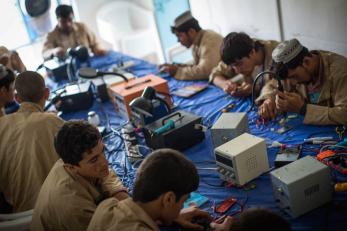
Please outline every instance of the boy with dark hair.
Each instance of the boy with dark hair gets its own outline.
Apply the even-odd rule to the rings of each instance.
[[[54,148],[54,137],[59,128],[63,125],[64,121],[52,113],[47,113],[43,112],[44,105],[49,96],[49,91],[45,84],[43,77],[38,73],[31,71],[23,71],[15,80],[16,100],[21,104],[19,110],[15,113],[0,117],[0,192],[3,192],[5,199],[13,208],[13,212],[21,212],[27,210],[33,209],[41,187],[50,170],[59,157]]]
[[[274,67],[285,88],[285,92],[276,91],[277,81],[274,80],[268,83],[263,89],[262,96],[265,100],[258,110],[259,114],[265,119],[274,118],[279,111],[292,112],[299,113],[304,116],[304,124],[331,125],[347,124],[347,97],[346,93],[347,85],[347,59],[340,55],[330,52],[318,50],[309,51],[306,47],[302,46],[297,39],[292,39],[279,44],[273,52],[272,55],[274,62]]]
[[[113,197],[117,198],[117,201],[128,197],[127,191],[113,170],[108,168],[108,162],[105,157],[104,152],[104,145],[102,142],[101,136],[97,128],[85,121],[70,121],[65,123],[58,133],[55,140],[55,147],[57,152],[61,158],[54,165],[42,186],[37,202],[35,206],[31,228],[33,230],[86,230],[87,227],[98,204],[106,198]]]
[[[194,63],[190,65],[186,64],[165,64],[158,66],[161,70],[169,74],[178,80],[200,80],[207,79],[212,69],[220,60],[220,56],[218,49],[222,41],[222,36],[210,30],[203,30],[196,19],[192,16],[190,11],[186,11],[180,15],[175,20],[175,25],[171,27],[171,31],[175,34],[181,44],[188,48],[192,47],[192,51]]]
[[[243,33],[231,32],[225,37],[221,46],[220,47],[220,52],[222,60],[212,71],[210,77],[210,82],[223,89],[225,92],[234,96],[243,97],[249,96],[251,94],[253,81],[257,74],[264,70],[270,69],[272,59],[271,56],[272,51],[279,42],[268,40],[270,41],[264,41],[251,39],[247,34]],[[260,91],[262,84],[262,80],[257,87],[257,91]]]
[[[193,163],[186,158],[180,152],[170,149],[161,149],[155,151],[147,157],[139,167],[134,185],[133,195],[133,199],[129,198],[120,202],[114,199],[110,199],[106,200],[99,205],[89,225],[88,230],[159,230],[156,221],[166,224],[170,224],[174,221],[187,228],[202,229],[200,225],[191,223],[192,217],[199,217],[209,219],[208,213],[191,206],[188,210],[181,210],[184,202],[188,197],[190,193],[198,188],[199,182],[199,177],[196,169]]]
[[[42,53],[45,60],[49,59],[55,56],[60,58],[64,58],[66,54],[67,48],[74,48],[78,46],[82,45],[90,49],[94,54],[99,56],[104,55],[108,52],[103,48],[101,46],[97,40],[95,34],[87,28],[87,26],[82,23],[73,21],[74,16],[72,7],[68,5],[58,5],[55,11],[58,23],[53,31],[49,32],[44,43]]]
[[[65,19],[69,17],[72,13],[73,15],[73,8],[69,5],[60,5],[56,7],[55,13],[57,18],[65,18]]]
[[[1,64],[0,65],[0,117],[4,116],[5,114],[4,110],[4,106],[8,103],[12,102],[14,99],[14,86],[15,76],[13,72],[12,71]]]

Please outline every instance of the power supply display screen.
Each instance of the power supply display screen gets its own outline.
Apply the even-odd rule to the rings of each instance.
[[[231,167],[233,167],[233,165],[232,160],[225,157],[221,155],[217,154],[215,154],[216,160],[216,161]]]

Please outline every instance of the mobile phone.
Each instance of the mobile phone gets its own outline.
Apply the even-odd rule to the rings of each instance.
[[[233,198],[229,198],[225,200],[219,205],[215,208],[215,212],[220,213],[224,213],[228,211],[237,201],[237,199]]]
[[[208,198],[199,194],[195,192],[191,192],[188,199],[184,202],[184,208],[187,208],[193,205],[197,206],[198,207],[202,206],[202,205],[208,201]]]

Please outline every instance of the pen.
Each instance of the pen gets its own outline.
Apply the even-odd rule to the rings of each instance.
[[[333,140],[333,137],[314,137],[312,138],[304,139],[304,142],[307,142],[320,141]]]

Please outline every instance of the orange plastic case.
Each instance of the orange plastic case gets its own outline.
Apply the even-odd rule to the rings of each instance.
[[[140,96],[145,88],[149,86],[153,87],[157,93],[164,95],[166,101],[171,107],[172,103],[171,99],[169,96],[169,90],[168,85],[166,80],[160,77],[153,75],[149,75],[139,78],[135,78],[130,80],[126,82],[117,83],[109,87],[110,91],[112,95],[112,99],[116,106],[119,112],[121,117],[130,119],[131,114],[131,110],[129,104],[132,100]]]

